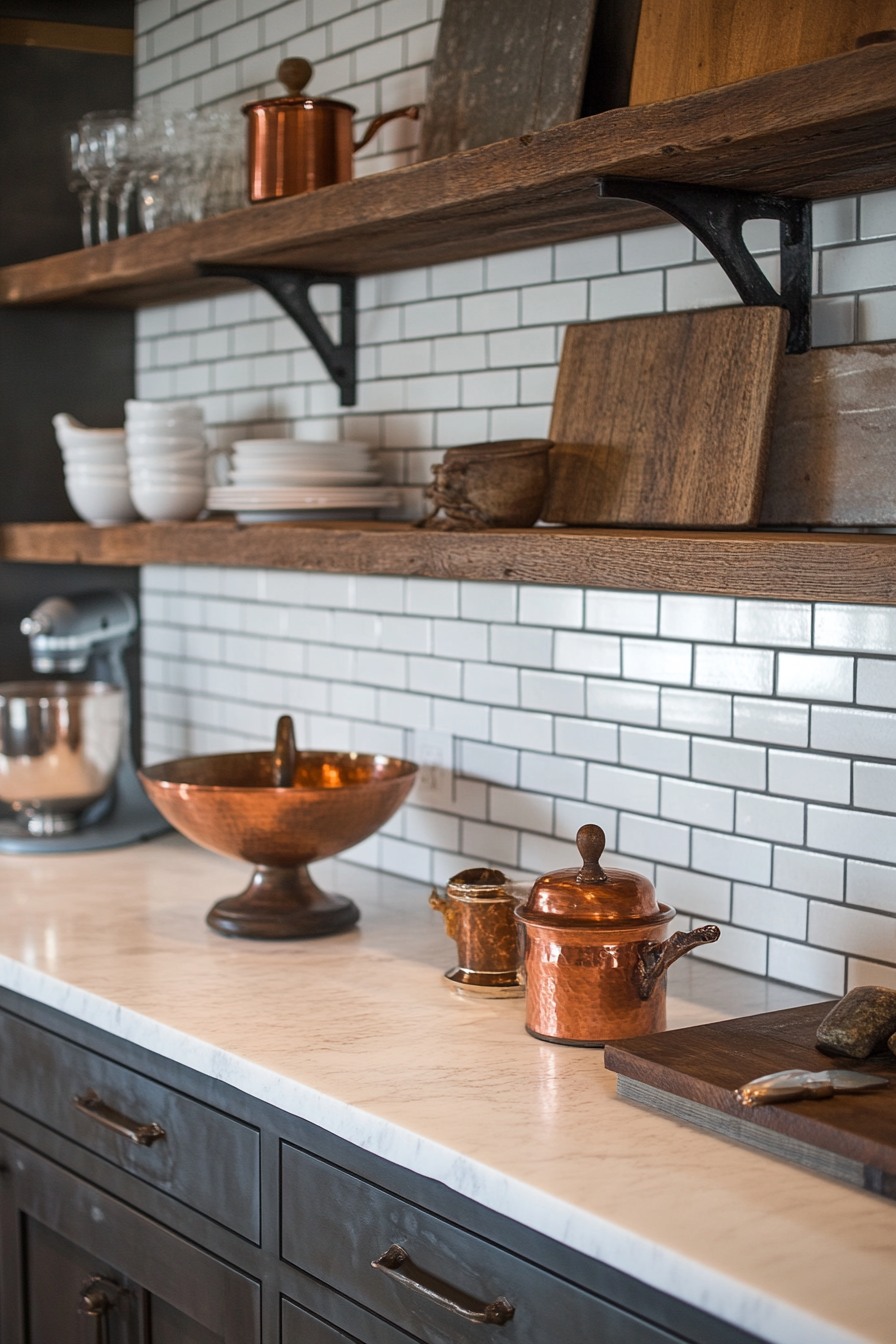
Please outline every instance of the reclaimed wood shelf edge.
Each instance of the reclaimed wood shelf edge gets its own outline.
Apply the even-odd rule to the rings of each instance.
[[[896,604],[896,536],[824,533],[692,532],[603,529],[537,529],[475,533],[424,532],[402,523],[241,524],[226,519],[189,523],[142,523],[98,529],[81,523],[10,523],[0,526],[0,561],[138,566],[149,564],[217,565],[345,573],[403,575],[757,597],[866,604]]]
[[[821,197],[891,187],[896,136],[896,44],[883,44],[665,102],[618,109],[528,136],[365,177],[311,193],[88,249],[0,269],[0,306],[92,302],[132,307],[222,292],[222,282],[197,277],[198,262],[243,262],[372,274],[553,243],[664,222],[668,216],[641,204],[597,198],[595,178],[600,175],[643,177]]]

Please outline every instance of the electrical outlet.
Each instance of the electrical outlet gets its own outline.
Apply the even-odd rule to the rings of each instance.
[[[427,730],[420,730],[413,733],[413,758],[419,768],[418,778],[413,797],[415,801],[423,805],[436,806],[450,804],[453,800],[453,736],[449,733]]]

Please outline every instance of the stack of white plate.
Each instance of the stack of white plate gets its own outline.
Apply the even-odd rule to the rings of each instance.
[[[124,429],[96,429],[86,427],[69,414],[61,413],[53,417],[53,425],[63,457],[67,495],[79,517],[95,526],[109,526],[134,520],[137,516],[129,491]]]
[[[207,454],[202,409],[190,402],[155,402],[130,400],[125,403],[126,415],[126,443],[131,499],[139,512],[146,520],[157,521],[187,520],[195,517],[205,504]]]
[[[374,516],[378,509],[400,504],[398,492],[380,487],[381,474],[376,468],[374,452],[365,444],[353,441],[321,442],[281,439],[256,439],[235,442],[230,485],[214,487],[208,493],[207,508],[235,512],[241,522],[286,521],[305,518]]]

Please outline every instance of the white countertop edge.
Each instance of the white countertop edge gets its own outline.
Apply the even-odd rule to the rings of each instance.
[[[482,1205],[548,1237],[775,1344],[868,1344],[865,1338],[731,1278],[596,1215],[587,1212],[420,1135],[127,1008],[0,954],[0,986],[231,1086],[278,1109],[305,1120],[369,1152],[440,1183]]]

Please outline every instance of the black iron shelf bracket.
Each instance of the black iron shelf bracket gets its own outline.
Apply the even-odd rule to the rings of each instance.
[[[810,200],[726,188],[622,177],[602,177],[597,179],[600,197],[634,199],[655,206],[685,225],[705,246],[721,266],[746,305],[782,306],[789,311],[790,321],[786,350],[790,354],[806,353],[811,345],[812,238]],[[777,292],[745,245],[742,232],[745,221],[759,218],[776,219],[780,225],[781,290]]]
[[[357,279],[351,275],[282,267],[209,263],[198,263],[198,271],[203,276],[236,278],[246,280],[267,290],[300,328],[323,362],[330,376],[340,389],[341,406],[354,406],[357,398]],[[311,287],[320,284],[337,285],[340,290],[340,340],[335,343],[309,300],[309,291]]]

